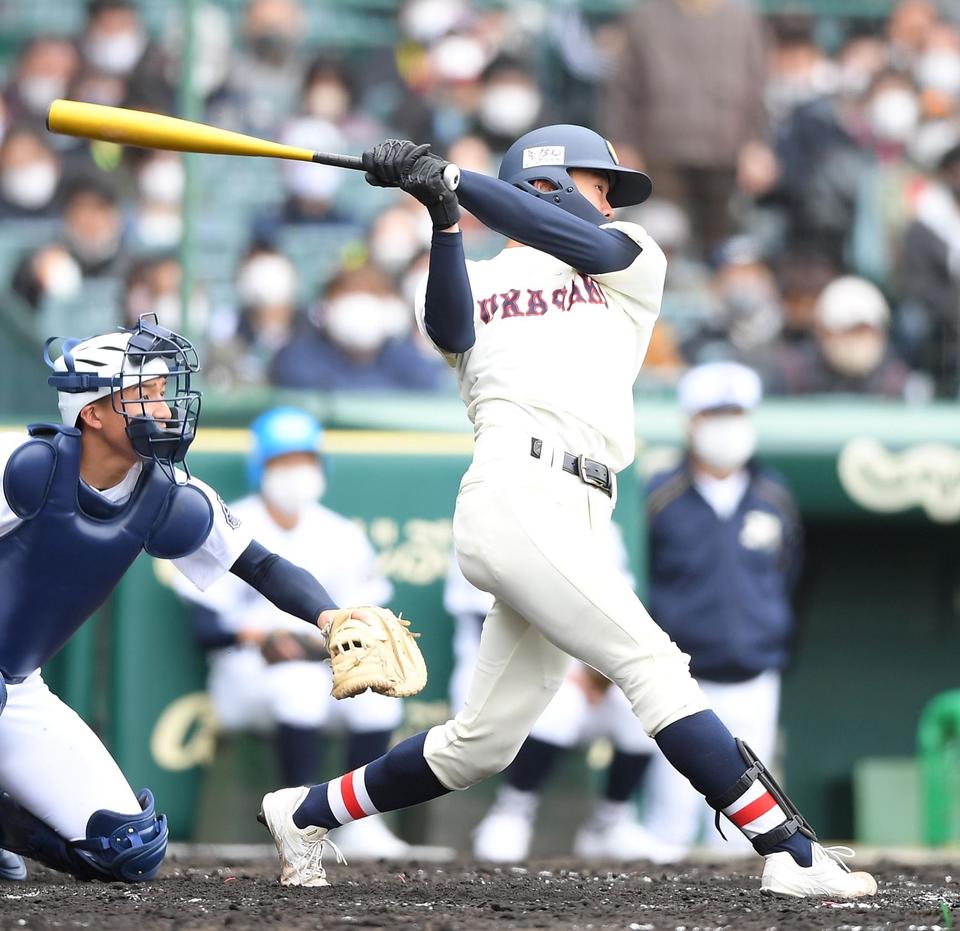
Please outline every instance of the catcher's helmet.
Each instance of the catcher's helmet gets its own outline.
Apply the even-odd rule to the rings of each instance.
[[[605,218],[578,192],[568,172],[571,167],[605,172],[610,178],[609,204],[614,207],[628,206],[641,203],[649,197],[652,190],[652,182],[645,173],[621,167],[612,144],[597,133],[584,127],[566,124],[541,127],[526,134],[512,144],[504,156],[499,171],[499,178],[542,199],[555,204],[568,212],[594,223],[606,222]],[[555,191],[539,191],[532,182],[542,179],[555,185]]]
[[[47,338],[44,347],[44,360],[53,371],[47,382],[58,390],[58,403],[63,424],[76,426],[81,409],[102,397],[111,396],[114,410],[123,415],[133,449],[141,458],[157,462],[171,480],[175,480],[174,463],[182,462],[194,437],[200,409],[201,393],[190,388],[190,376],[200,370],[196,350],[186,338],[158,324],[156,314],[144,314],[134,327],[86,339],[64,339],[61,355],[54,361],[50,355],[50,345],[63,337]],[[170,410],[170,419],[158,419],[145,411],[140,391],[125,397],[119,392],[158,378],[166,379],[165,401]]]
[[[254,490],[259,490],[265,466],[269,460],[286,453],[307,452],[321,457],[323,444],[323,429],[315,418],[305,411],[292,407],[279,407],[260,415],[251,425],[253,443],[247,465],[249,483]]]

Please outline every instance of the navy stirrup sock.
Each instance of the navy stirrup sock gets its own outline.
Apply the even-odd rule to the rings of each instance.
[[[669,762],[688,779],[696,790],[708,798],[718,797],[729,791],[746,771],[748,767],[732,735],[713,711],[703,711],[681,719],[667,726],[657,734],[655,740]],[[772,850],[789,852],[800,866],[809,867],[812,862],[812,844],[809,838],[798,832],[776,845]]]
[[[331,829],[348,822],[374,814],[396,810],[425,802],[450,792],[437,778],[425,760],[423,750],[427,732],[422,732],[398,744],[382,757],[327,783],[313,786],[293,816],[294,823],[301,829],[313,825]]]
[[[279,724],[276,733],[276,742],[283,784],[288,786],[309,785],[317,778],[321,751],[321,734],[318,728]]]
[[[539,792],[550,775],[563,748],[557,745],[529,736],[505,774],[505,782],[516,790],[526,792]]]

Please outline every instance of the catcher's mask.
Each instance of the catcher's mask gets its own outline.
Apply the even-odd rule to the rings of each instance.
[[[45,341],[44,360],[53,371],[47,382],[57,389],[60,411],[64,423],[75,427],[82,408],[101,397],[110,396],[113,409],[124,417],[126,432],[136,453],[145,460],[157,463],[171,481],[176,481],[175,464],[182,463],[195,434],[201,403],[201,391],[191,389],[191,375],[199,370],[197,352],[188,339],[158,324],[156,314],[143,314],[134,327],[87,339],[64,339],[61,356],[54,361],[50,356],[50,344],[63,337],[53,337]],[[169,417],[159,418],[151,413],[159,399],[144,392],[144,384],[162,378],[166,382],[162,400],[169,410]]]
[[[611,182],[607,200],[612,207],[619,207],[640,204],[650,196],[653,183],[645,173],[622,167],[610,142],[591,129],[567,123],[533,129],[515,141],[504,155],[498,174],[499,178],[578,217],[599,225],[608,221],[578,190],[568,171],[577,168],[605,173]],[[541,191],[532,183],[538,180],[548,181],[553,187],[551,191]]]

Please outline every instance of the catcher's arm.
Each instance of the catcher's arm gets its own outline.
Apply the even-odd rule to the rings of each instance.
[[[318,580],[309,572],[267,549],[253,540],[231,567],[230,571],[255,589],[280,610],[323,628],[321,616],[335,612],[335,603]]]

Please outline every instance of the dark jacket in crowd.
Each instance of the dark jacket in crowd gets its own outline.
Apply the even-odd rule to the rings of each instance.
[[[730,683],[745,681],[767,671],[785,667],[794,622],[789,596],[801,562],[802,530],[793,497],[778,475],[751,462],[749,484],[734,514],[721,520],[695,487],[688,462],[676,469],[653,477],[648,490],[650,574],[648,600],[652,617],[691,658],[692,675],[708,681]]]

